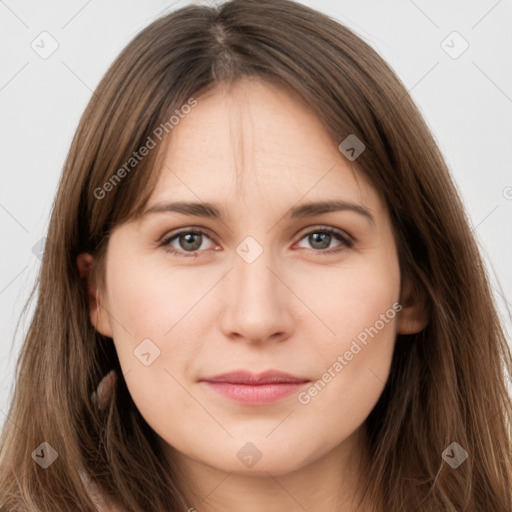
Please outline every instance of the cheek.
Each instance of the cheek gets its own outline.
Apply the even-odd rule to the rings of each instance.
[[[165,258],[154,259],[141,257],[125,261],[113,268],[108,277],[108,284],[111,312],[117,321],[112,327],[115,334],[119,334],[119,339],[126,339],[127,332],[134,343],[145,338],[153,338],[162,343],[174,336],[180,325],[189,321],[189,313],[193,311],[199,300],[206,295],[218,277],[210,274],[197,275],[191,280],[191,272],[171,266]]]
[[[164,432],[177,438],[181,429],[177,421],[176,410],[184,417],[194,417],[197,413],[196,407],[187,390],[183,377],[183,372],[187,372],[198,347],[190,342],[190,315],[188,302],[176,288],[167,286],[161,274],[157,277],[154,270],[138,267],[137,272],[129,274],[131,279],[126,279],[122,269],[112,273],[109,292],[115,298],[112,302],[113,314],[117,319],[112,323],[113,339],[125,381],[131,397],[141,415],[156,432]]]
[[[382,324],[381,317],[398,301],[400,292],[400,271],[395,253],[382,251],[370,257],[353,257],[335,269],[331,267],[317,272],[307,280],[301,278],[300,293],[309,307],[302,317],[304,328],[313,321],[315,315],[319,321],[318,325],[326,336],[319,336],[319,351],[332,356],[332,349],[341,350],[362,332],[378,323],[377,327],[385,338],[392,329],[396,315],[393,311],[383,320],[391,320]]]
[[[124,376],[131,396],[143,416],[154,423],[157,418],[164,425],[168,424],[169,414],[162,411],[162,404],[169,403],[169,397],[173,397],[174,410],[179,410],[181,414],[194,414],[194,403],[183,386],[187,385],[183,376],[189,374],[191,366],[201,352],[206,336],[200,331],[211,322],[210,313],[200,301],[206,296],[218,279],[216,272],[204,272],[190,280],[190,269],[171,267],[165,257],[156,262],[147,258],[125,258],[119,253],[112,251],[112,257],[118,264],[110,264],[107,276],[107,288],[109,295],[109,306],[114,342]]]
[[[206,292],[190,287],[190,283],[180,283],[180,272],[174,273],[171,281],[167,275],[168,270],[140,260],[128,261],[118,258],[119,265],[111,265],[107,280],[107,287],[109,295],[109,311],[115,347],[130,393],[140,409],[150,411],[158,409],[170,393],[179,397],[180,385],[172,377],[182,380],[175,368],[186,369],[197,347],[190,343],[170,343],[175,339],[191,340],[190,332],[183,332],[190,324],[190,320],[194,315],[191,305],[198,300],[198,294]]]
[[[328,335],[316,337],[314,354],[316,359],[315,367],[319,369],[315,383],[298,398],[299,403],[316,408],[318,414],[328,414],[334,425],[359,425],[369,413],[380,396],[388,376],[395,342],[397,316],[401,308],[398,302],[400,287],[400,273],[397,259],[391,250],[388,256],[382,254],[367,260],[360,259],[360,265],[349,265],[314,282],[319,285],[316,294],[310,294],[312,308],[323,322],[322,330]],[[310,317],[304,320],[304,326],[312,322]]]

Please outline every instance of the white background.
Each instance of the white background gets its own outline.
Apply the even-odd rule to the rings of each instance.
[[[39,2],[31,1],[0,0],[0,156],[1,176],[0,201],[0,423],[4,422],[14,382],[14,364],[32,311],[22,322],[15,340],[15,326],[38,271],[40,262],[31,249],[46,234],[52,201],[69,145],[80,116],[95,87],[109,65],[129,40],[158,16],[191,2],[96,0]],[[436,137],[460,190],[489,269],[504,322],[510,334],[509,312],[512,300],[512,244],[511,240],[512,192],[512,0],[429,0],[349,0],[337,1],[320,0],[302,2],[332,16],[348,26],[377,50],[394,69],[411,93]],[[31,47],[32,42],[49,49],[50,39],[41,44],[42,31],[47,31],[58,43],[57,51],[43,60]],[[456,30],[470,47],[457,58],[452,58],[442,47],[443,40],[456,53],[463,42],[450,34]]]

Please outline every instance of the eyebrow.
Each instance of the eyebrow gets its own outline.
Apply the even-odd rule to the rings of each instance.
[[[290,208],[284,217],[293,219],[302,218],[339,211],[352,211],[365,217],[371,224],[375,225],[375,219],[367,208],[361,205],[341,200],[330,200],[328,201],[309,202]],[[198,203],[194,202],[173,202],[169,203],[158,203],[148,208],[143,212],[142,216],[153,214],[176,212],[181,214],[200,217],[225,220],[226,214],[222,208],[212,203],[202,202]]]

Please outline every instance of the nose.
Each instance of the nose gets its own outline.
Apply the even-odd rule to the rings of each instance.
[[[287,279],[280,267],[272,258],[271,251],[263,251],[255,261],[249,263],[237,255],[234,256],[232,269],[224,279],[221,292],[223,297],[223,307],[221,315],[221,327],[225,336],[235,341],[245,341],[253,344],[269,342],[283,341],[291,336],[294,328],[292,309],[295,305],[294,294],[287,285]]]

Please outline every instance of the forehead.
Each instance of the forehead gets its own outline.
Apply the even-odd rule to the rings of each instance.
[[[306,196],[308,200],[344,199],[377,206],[378,198],[370,183],[359,173],[353,164],[344,158],[314,112],[296,92],[288,88],[254,78],[244,78],[229,86],[221,85],[197,98],[197,105],[174,126],[163,160],[162,171],[148,204],[174,199],[211,202],[218,201],[238,201],[252,207],[281,203],[292,204]]]

